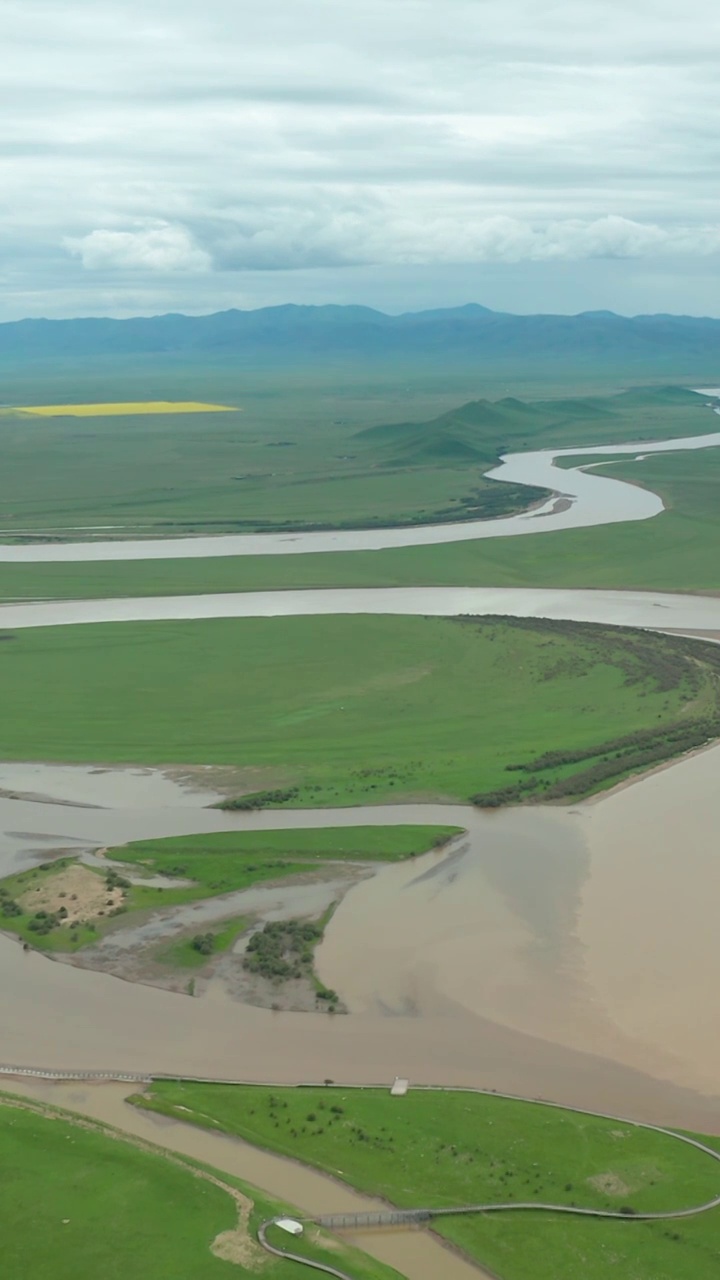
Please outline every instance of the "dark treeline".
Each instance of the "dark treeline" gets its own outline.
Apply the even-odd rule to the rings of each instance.
[[[692,746],[720,736],[720,716],[674,724],[658,729],[641,730],[595,747],[580,748],[572,751],[552,751],[525,763],[511,764],[505,767],[508,772],[520,771],[534,773],[562,767],[614,753],[616,757],[630,753],[641,753],[655,748],[658,744],[681,751],[685,750],[690,739],[694,739]]]
[[[606,783],[702,746],[720,736],[720,715],[669,726],[665,729],[641,731],[598,747],[566,752],[556,751],[523,765],[507,766],[511,770],[524,770],[532,775],[516,784],[472,796],[472,803],[479,807],[494,808],[529,800],[556,800],[589,794]],[[555,780],[541,777],[539,773],[595,758],[597,762],[589,768]]]
[[[219,532],[265,533],[288,532],[323,532],[414,527],[430,524],[459,523],[480,519],[489,519],[521,513],[537,503],[551,499],[550,491],[536,486],[487,482],[487,486],[458,499],[455,505],[435,510],[431,509],[399,517],[385,514],[372,517],[360,517],[328,521],[286,520],[271,521],[249,518],[214,520],[196,519],[155,521],[155,527],[172,531],[192,527],[198,529],[214,529]],[[44,537],[35,540],[50,541]]]

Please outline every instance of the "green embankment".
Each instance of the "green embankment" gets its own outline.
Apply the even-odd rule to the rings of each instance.
[[[399,827],[354,827],[296,831],[232,832],[137,842],[109,851],[108,857],[142,873],[163,875],[192,883],[160,888],[124,882],[121,920],[117,910],[103,910],[103,915],[71,926],[59,919],[49,921],[47,910],[39,918],[31,897],[49,890],[67,868],[75,866],[77,860],[67,857],[17,873],[0,881],[0,930],[13,933],[40,950],[74,952],[97,941],[110,928],[132,924],[133,913],[189,903],[249,888],[257,884],[309,873],[328,861],[395,861],[419,855],[445,843],[460,829],[449,826],[410,825]],[[192,948],[190,935],[160,950],[157,959],[174,967],[198,967],[209,959]],[[229,947],[243,929],[243,922],[232,919],[215,929],[214,955]],[[86,867],[85,874],[107,882],[108,875],[117,882],[117,873]],[[55,909],[74,908],[70,893],[57,898]]]
[[[235,1179],[127,1139],[102,1126],[54,1109],[41,1109],[0,1094],[0,1188],[3,1271],[9,1277],[33,1280],[135,1280],[224,1280],[261,1275],[270,1280],[303,1280],[312,1273],[302,1265],[269,1257],[254,1240],[259,1223],[288,1209]],[[359,1280],[400,1280],[396,1272],[341,1242],[313,1243],[306,1237],[295,1251],[332,1265],[344,1267]],[[253,1202],[248,1221],[241,1221],[233,1190]],[[212,1253],[213,1242],[226,1233],[234,1233],[226,1242],[227,1258]]]
[[[707,723],[717,718],[719,652],[714,646],[641,632],[568,623],[489,619],[472,622],[424,617],[328,617],[119,624],[25,630],[1,645],[0,752],[1,758],[146,763],[217,763],[259,767],[290,803],[308,806],[483,795],[519,781],[507,766],[526,765],[548,751],[563,757],[536,779],[544,789],[596,764],[616,740],[653,729],[653,744],[673,730],[667,757],[708,739]],[[662,749],[641,760],[634,749],[617,760],[617,777],[662,758]],[[688,728],[686,738],[677,739],[677,725]]]
[[[405,1099],[392,1099],[387,1091],[310,1088],[290,1089],[201,1085],[162,1081],[153,1084],[150,1096],[136,1099],[138,1104],[214,1130],[224,1131],[329,1172],[361,1190],[404,1208],[532,1201],[640,1212],[672,1210],[708,1202],[718,1194],[718,1165],[705,1155],[668,1137],[615,1121],[472,1093],[410,1091]],[[548,1214],[483,1215],[435,1220],[435,1230],[505,1280],[606,1280],[608,1274],[634,1280],[714,1280],[720,1264],[720,1210],[686,1220],[648,1223],[592,1220]]]

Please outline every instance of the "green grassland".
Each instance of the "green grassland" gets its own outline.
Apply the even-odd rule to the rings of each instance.
[[[40,1110],[0,1094],[0,1197],[3,1223],[2,1244],[4,1273],[11,1277],[39,1280],[127,1280],[136,1277],[148,1280],[228,1280],[261,1274],[269,1280],[302,1280],[308,1273],[304,1266],[266,1255],[249,1241],[260,1223],[284,1208],[231,1176],[209,1172],[216,1182],[202,1176],[202,1167],[124,1138],[113,1131],[53,1109]],[[329,1240],[327,1248],[305,1239],[295,1251],[347,1269],[360,1280],[399,1280],[395,1272],[345,1244]],[[242,1233],[248,1253],[248,1265],[216,1257],[210,1250],[215,1237],[238,1228],[238,1211],[231,1193],[235,1189],[253,1201],[247,1230]]]
[[[307,873],[329,861],[395,861],[417,856],[445,843],[460,830],[451,826],[410,825],[385,827],[326,828],[316,830],[219,833],[136,842],[108,851],[111,860],[123,862],[134,872],[178,878],[178,886],[161,888],[129,883],[125,886],[122,911],[69,927],[60,921],[47,932],[38,933],[33,924],[37,914],[27,903],[17,912],[26,894],[47,889],[62,872],[78,861],[68,856],[0,879],[0,929],[15,935],[39,949],[53,952],[75,952],[97,941],[99,937],[117,925],[117,916],[122,914],[121,924],[127,925],[137,913],[190,903]],[[206,958],[193,949],[189,935],[157,954],[160,961],[185,968],[204,964]],[[229,920],[216,932],[214,954],[229,948],[243,930],[245,921]],[[90,866],[86,872],[101,879],[109,873]]]
[[[237,413],[32,419],[3,408],[0,420],[3,473],[0,483],[0,532],[22,542],[35,531],[51,536],[89,536],[103,528],[106,538],[296,528],[355,527],[491,517],[523,509],[543,492],[482,479],[503,450],[690,434],[712,429],[701,398],[680,388],[644,388],[610,396],[576,395],[530,402],[506,394],[494,401],[479,393],[477,380],[466,405],[451,402],[452,387],[465,389],[466,382],[450,376],[442,394],[426,380],[403,391],[400,371],[394,386],[381,379],[362,388],[340,373],[326,386],[294,376],[279,385],[266,378],[200,370],[191,389],[188,376],[158,372],[149,388],[147,375],[118,385],[116,369],[104,386],[88,374],[69,387],[65,377],[30,388],[6,378],[4,405],[27,403],[26,390],[34,403],[93,400],[160,398],[165,400],[208,399],[237,406]]]
[[[32,905],[25,904],[19,914],[8,914],[4,905],[8,902],[22,906],[19,900],[32,891],[52,888],[53,879],[78,860],[64,858],[7,877],[0,882],[0,929],[15,934],[24,941],[41,950],[72,953],[95,942],[117,924],[119,916],[126,925],[134,914],[192,902],[251,887],[256,884],[300,874],[308,870],[308,862],[281,858],[240,859],[230,856],[219,861],[210,857],[205,866],[202,854],[198,853],[194,861],[195,874],[190,885],[162,888],[133,884],[125,891],[122,911],[103,912],[102,918],[87,919],[71,927],[58,921],[46,932],[38,933],[35,926],[36,914]],[[90,867],[86,871],[101,878],[103,874],[99,869]],[[132,862],[132,852],[127,860]]]
[[[359,1189],[401,1207],[438,1207],[479,1203],[546,1202],[614,1210],[659,1211],[688,1207],[711,1200],[718,1192],[718,1166],[708,1157],[667,1137],[629,1125],[542,1106],[470,1093],[412,1091],[403,1099],[392,1099],[386,1091],[204,1085],[159,1081],[136,1104],[217,1131],[226,1132],[326,1171]],[[601,1280],[611,1274],[631,1280],[714,1280],[720,1265],[720,1210],[679,1222],[633,1223],[570,1218],[551,1214],[483,1215],[435,1220],[433,1229],[505,1280]]]
[[[24,630],[0,646],[0,758],[159,764],[212,763],[259,767],[275,775],[293,805],[329,805],[423,798],[466,798],[520,781],[506,767],[529,764],[548,752],[579,752],[583,770],[616,739],[651,730],[662,734],[717,718],[719,652],[715,646],[625,629],[525,620],[331,616],[327,617],[118,624]],[[540,785],[551,787],[576,766],[568,760],[534,776]],[[646,764],[646,760],[617,760],[617,776]],[[699,743],[674,741],[667,746],[667,756]]]
[[[229,950],[237,940],[247,929],[250,920],[244,917],[222,922],[220,927],[207,930],[212,938],[212,951],[205,952],[193,946],[193,935],[185,936],[167,946],[158,948],[155,954],[157,961],[172,968],[191,969],[199,969],[205,966],[212,958]]]
[[[640,484],[660,494],[667,510],[650,520],[532,536],[484,540],[369,552],[85,564],[0,564],[0,598],[13,599],[163,595],[309,587],[447,585],[627,588],[642,590],[720,591],[720,448],[694,452],[650,456],[638,464],[627,460],[603,465],[601,474]]]
[[[108,851],[109,857],[156,874],[176,875],[191,879],[217,892],[244,886],[229,880],[229,876],[240,875],[259,859],[289,859],[293,864],[303,861],[303,868],[330,860],[394,862],[417,856],[443,844],[459,832],[457,827],[410,824],[406,826],[364,826],[295,830],[222,832],[199,836],[174,837],[136,842]]]
[[[0,426],[4,463],[0,492],[0,528],[22,540],[24,530],[64,530],[76,525],[116,525],[105,536],[206,532],[323,524],[403,522],[439,514],[453,502],[480,492],[491,513],[523,507],[528,496],[479,479],[494,453],[481,453],[469,471],[464,458],[429,459],[417,466],[390,458],[381,465],[357,432],[393,418],[448,410],[461,396],[470,399],[479,393],[472,375],[447,379],[410,378],[403,369],[363,381],[357,371],[336,371],[327,378],[292,373],[289,377],[207,368],[183,372],[177,365],[159,369],[151,376],[142,363],[128,363],[127,380],[119,380],[117,366],[108,366],[106,373],[48,367],[45,378],[29,385],[21,373],[3,378],[4,404],[127,399],[129,387],[139,399],[206,399],[210,393],[239,410],[232,414],[163,415],[162,419],[139,417],[33,420],[2,413]]]

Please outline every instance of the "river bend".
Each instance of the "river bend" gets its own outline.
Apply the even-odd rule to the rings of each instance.
[[[709,448],[720,446],[720,432],[654,442],[576,447],[503,455],[500,466],[486,474],[490,479],[545,488],[556,495],[539,508],[500,519],[384,529],[213,536],[172,539],[99,541],[0,545],[0,562],[15,563],[105,561],[300,554],[375,550],[534,534],[652,518],[664,510],[661,498],[651,491],[616,479],[573,468],[556,467],[555,459],[593,455],[632,456]]]

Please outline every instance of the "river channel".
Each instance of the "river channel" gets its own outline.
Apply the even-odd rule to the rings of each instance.
[[[554,496],[538,508],[514,516],[488,520],[386,529],[199,537],[175,539],[96,541],[0,545],[0,561],[13,563],[98,561],[299,554],[372,550],[526,535],[653,518],[664,510],[661,497],[644,488],[576,468],[556,467],[555,459],[593,455],[634,456],[720,446],[720,432],[670,440],[537,451],[503,456],[499,467],[487,473],[488,478],[549,489]]]
[[[449,848],[403,864],[378,867],[346,892],[317,955],[320,976],[342,994],[349,1016],[272,1011],[212,996],[194,998],[52,961],[0,935],[0,1063],[57,1070],[180,1074],[289,1084],[302,1081],[389,1084],[397,1074],[421,1083],[493,1088],[700,1131],[720,1132],[720,1021],[716,1015],[716,979],[720,966],[720,866],[709,834],[720,826],[719,747],[695,755],[594,801],[565,808],[524,808],[488,815],[463,806],[419,805],[335,810],[228,813],[208,807],[218,798],[210,773],[64,766],[0,764],[0,875],[31,864],[62,848],[83,853],[135,839],[228,830],[262,830],[405,823],[451,823],[466,831]],[[470,587],[278,592],[133,600],[41,602],[0,607],[1,628],[172,618],[248,617],[338,613],[487,614],[545,617],[720,634],[720,598],[640,592],[490,589]],[[651,517],[663,509],[659,497],[635,486],[553,466],[554,457],[649,452],[720,445],[720,434],[676,441],[505,457],[500,478],[546,486],[573,499],[511,520],[384,532],[2,547],[0,558],[10,561],[124,559],[341,550],[494,537]],[[336,1184],[250,1149],[224,1163],[223,1140],[178,1126],[166,1131],[144,1116],[128,1122],[122,1092],[66,1086],[57,1100],[129,1128],[241,1175],[305,1208],[350,1206],[325,1193]],[[460,1280],[478,1272],[420,1236],[385,1238],[386,1258],[414,1280],[441,1275]]]
[[[431,616],[492,615],[545,618],[654,629],[712,633],[720,631],[720,597],[652,592],[580,589],[454,587],[388,587],[380,588],[312,589],[89,600],[64,600],[0,605],[0,630],[101,623],[204,619],[377,614]]]
[[[383,1203],[361,1195],[347,1186],[308,1167],[251,1146],[240,1140],[208,1131],[126,1104],[126,1096],[139,1091],[138,1087],[108,1083],[89,1085],[79,1082],[51,1082],[27,1078],[11,1078],[7,1083],[9,1090],[45,1104],[64,1107],[110,1125],[126,1133],[161,1146],[263,1188],[274,1197],[305,1213],[352,1213],[387,1208]],[[396,1269],[410,1280],[484,1280],[486,1273],[440,1242],[440,1238],[423,1229],[385,1229],[343,1233],[343,1238]]]
[[[331,1079],[349,1083],[384,1083],[402,1074],[419,1083],[464,1084],[503,1089],[704,1130],[720,1131],[720,1026],[712,1011],[720,953],[718,865],[706,833],[718,827],[720,749],[714,747],[595,802],[568,808],[524,808],[488,815],[463,806],[419,805],[337,810],[228,813],[182,802],[94,809],[91,785],[84,806],[21,798],[0,800],[7,865],[22,865],[56,847],[90,848],[160,834],[415,822],[457,824],[469,833],[446,851],[382,868],[347,892],[317,957],[321,976],[339,991],[353,1012],[346,1017],[276,1012],[214,998],[196,999],[58,963],[0,937],[3,983],[0,995],[0,1061],[64,1069],[158,1072],[284,1082]],[[64,770],[38,777],[36,765],[34,791],[62,801]],[[118,770],[120,791],[127,796],[127,771]],[[106,803],[111,773],[100,776]]]

